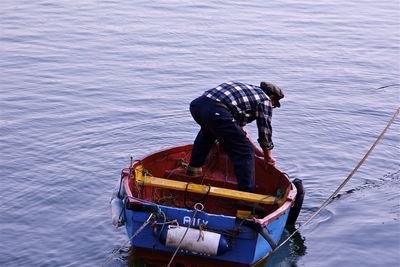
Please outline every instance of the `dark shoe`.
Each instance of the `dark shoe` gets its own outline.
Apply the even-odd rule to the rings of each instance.
[[[191,176],[201,176],[202,174],[202,167],[194,167],[188,166],[186,170],[186,175]]]

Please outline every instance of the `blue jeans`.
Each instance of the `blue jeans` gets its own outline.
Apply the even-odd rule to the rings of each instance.
[[[254,192],[255,174],[255,153],[254,149],[242,128],[233,121],[233,116],[227,108],[204,96],[201,96],[192,101],[190,105],[190,111],[194,119],[201,127],[193,145],[192,154],[189,165],[193,167],[199,167],[203,166],[212,147],[217,139],[232,162],[234,167],[239,190],[249,192]]]

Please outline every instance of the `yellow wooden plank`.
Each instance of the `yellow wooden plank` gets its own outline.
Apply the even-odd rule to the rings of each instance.
[[[186,191],[196,193],[205,194],[209,191],[209,195],[234,199],[265,204],[275,204],[276,202],[276,197],[259,194],[240,191],[223,188],[197,184],[190,183],[162,178],[158,178],[153,176],[147,175],[143,175],[143,170],[142,166],[138,166],[135,170],[135,177],[136,181],[139,185],[155,187],[173,189],[171,190]],[[285,201],[281,199],[277,203],[280,205]]]

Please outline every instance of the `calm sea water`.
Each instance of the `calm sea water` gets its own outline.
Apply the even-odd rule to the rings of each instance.
[[[198,130],[188,111],[189,102],[206,90],[228,80],[237,80],[257,84],[262,80],[273,82],[282,87],[286,95],[281,108],[274,110],[273,125],[277,166],[294,178],[302,179],[307,193],[299,223],[307,219],[350,173],[378,136],[399,105],[399,86],[376,89],[383,86],[400,83],[400,2],[396,0],[332,1],[291,0],[273,1],[123,1],[110,0],[106,1],[0,1],[0,186],[0,266],[98,266],[128,239],[123,228],[116,230],[111,224],[109,205],[110,196],[122,168],[128,165],[130,156],[138,158],[160,149],[192,142]],[[400,143],[398,118],[368,159],[336,199],[291,241],[266,262],[264,266],[398,266],[400,259]],[[112,259],[108,266],[124,266],[128,265],[126,248]],[[255,125],[248,127],[256,140]]]

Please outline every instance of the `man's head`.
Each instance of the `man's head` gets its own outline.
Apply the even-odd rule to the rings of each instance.
[[[265,82],[264,81],[260,83],[260,88],[270,97],[273,102],[274,100],[276,104],[275,105],[276,107],[280,107],[280,103],[279,100],[283,98],[284,98],[284,94],[281,89],[277,86],[271,83]]]

